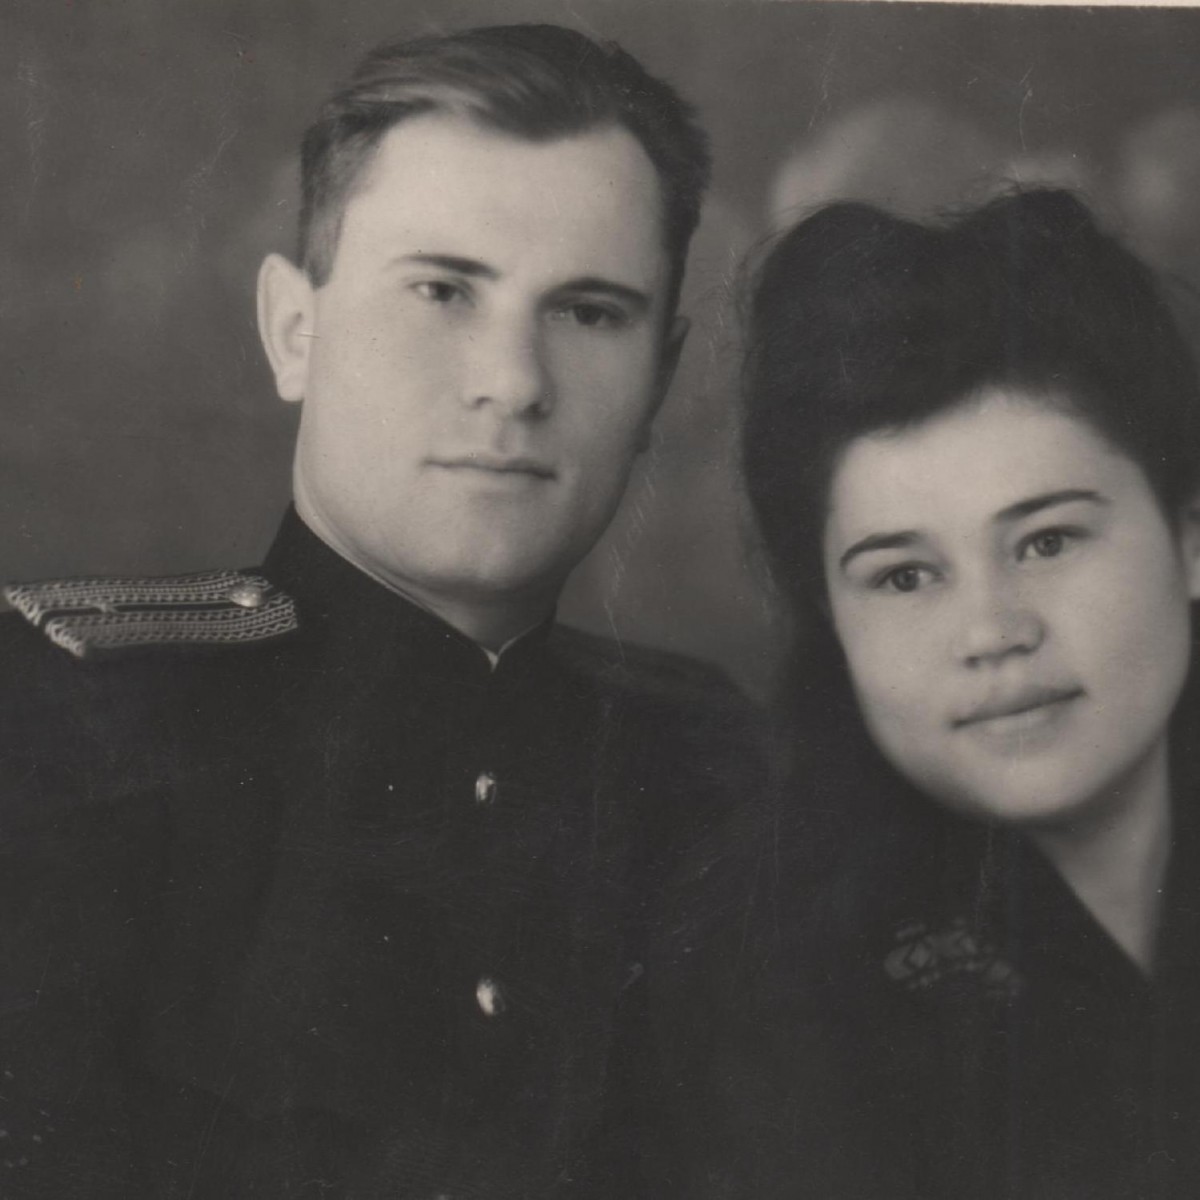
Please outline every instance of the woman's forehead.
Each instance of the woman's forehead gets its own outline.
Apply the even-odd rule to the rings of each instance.
[[[1121,491],[1139,481],[1148,488],[1137,464],[1113,447],[1066,399],[1009,387],[993,387],[916,424],[872,432],[850,441],[837,460],[830,480],[829,523],[836,531],[848,526],[891,524],[904,517],[936,525],[965,519],[986,520],[1033,495],[1069,489],[1091,490],[1118,487]]]

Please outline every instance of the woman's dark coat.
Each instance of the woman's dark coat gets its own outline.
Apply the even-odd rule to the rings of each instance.
[[[1172,728],[1173,841],[1152,979],[1145,976],[1103,930],[1045,858],[1019,833],[951,818],[905,790],[865,747],[850,757],[833,752],[849,740],[833,732],[823,755],[818,744],[781,804],[718,832],[681,875],[661,952],[674,971],[656,975],[664,1045],[679,1081],[671,1104],[692,1164],[680,1192],[692,1197],[869,1200],[1194,1200],[1200,1190],[1200,697],[1193,679]],[[692,1009],[672,1038],[673,1014],[689,1003]]]

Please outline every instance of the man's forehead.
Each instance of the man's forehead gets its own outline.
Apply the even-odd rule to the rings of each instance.
[[[619,122],[606,120],[571,131],[542,136],[531,136],[496,125],[468,108],[457,106],[423,112],[398,120],[383,132],[359,183],[359,190],[369,187],[393,157],[401,162],[414,158],[441,159],[454,152],[491,160],[547,157],[573,161],[576,165],[594,160],[609,162],[615,155],[637,160],[655,182],[655,193],[659,192],[657,171],[637,137]]]
[[[346,205],[342,237],[380,254],[423,253],[480,257],[503,271],[506,256],[518,261],[530,253],[542,253],[565,266],[575,257],[581,269],[606,263],[636,277],[625,282],[649,288],[666,270],[662,186],[655,168],[634,135],[619,125],[608,124],[550,139],[534,140],[491,128],[463,114],[429,113],[403,121],[387,130]]]

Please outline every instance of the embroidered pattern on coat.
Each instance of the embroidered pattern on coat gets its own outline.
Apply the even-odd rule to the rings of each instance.
[[[947,927],[936,929],[921,921],[907,922],[896,931],[894,947],[885,956],[883,966],[888,977],[910,991],[925,990],[950,977],[975,977],[985,992],[999,999],[1014,999],[1024,991],[1025,983],[1015,968],[1001,956],[995,948],[972,932],[965,918],[958,917]]]

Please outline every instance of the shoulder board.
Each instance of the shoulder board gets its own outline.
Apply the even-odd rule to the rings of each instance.
[[[7,585],[2,592],[13,607],[52,642],[80,659],[155,647],[212,647],[262,642],[287,635],[298,627],[294,601],[262,576],[252,572],[228,570],[161,577],[69,579]]]

